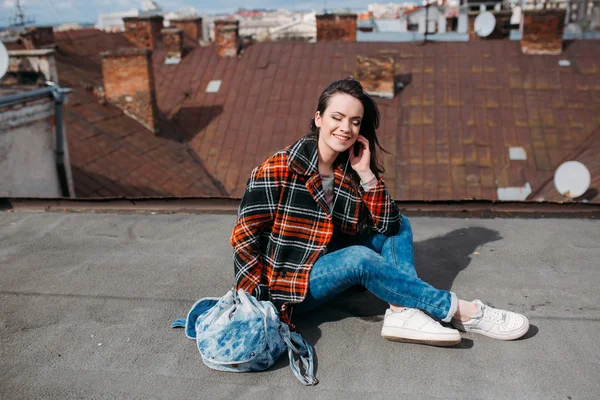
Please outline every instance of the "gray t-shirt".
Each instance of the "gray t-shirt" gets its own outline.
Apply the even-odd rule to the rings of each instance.
[[[326,200],[330,207],[330,209],[333,205],[334,199],[334,175],[327,175],[321,174],[322,185],[324,190]],[[373,188],[377,186],[377,179],[374,175],[373,178],[367,182],[361,182],[362,187],[366,191]]]

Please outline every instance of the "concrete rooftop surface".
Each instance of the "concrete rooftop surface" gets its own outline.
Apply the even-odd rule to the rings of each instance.
[[[367,292],[349,291],[311,314],[295,314],[293,319],[302,334],[315,348],[319,386],[303,387],[290,372],[286,356],[267,372],[235,374],[215,371],[204,366],[193,341],[186,339],[182,330],[169,328],[173,319],[184,317],[197,298],[224,295],[233,283],[232,250],[228,240],[236,217],[232,215],[206,214],[155,214],[45,213],[0,211],[0,399],[122,398],[127,399],[280,399],[291,398],[358,399],[597,399],[600,394],[600,289],[600,220],[563,219],[465,219],[412,217],[418,274],[440,288],[455,290],[461,299],[476,299],[526,314],[533,325],[524,339],[507,343],[465,333],[461,345],[449,349],[385,341],[380,335],[385,304]]]

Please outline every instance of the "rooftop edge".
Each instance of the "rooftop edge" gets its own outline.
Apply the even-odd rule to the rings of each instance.
[[[83,198],[79,199],[59,198],[0,198],[0,211],[64,212],[83,213],[87,212],[120,213],[194,213],[237,214],[240,199],[227,197],[161,197],[127,198]],[[428,216],[474,218],[577,218],[600,219],[600,203],[512,201],[474,200],[467,200],[449,201],[395,201],[402,213],[411,216]]]

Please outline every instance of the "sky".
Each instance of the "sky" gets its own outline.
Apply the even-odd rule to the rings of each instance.
[[[136,8],[141,8],[142,0],[21,0],[21,5],[26,17],[35,19],[35,25],[56,24],[70,22],[96,22],[98,14],[119,11],[124,11]],[[348,7],[354,9],[366,9],[368,4],[376,2],[375,0],[319,0],[315,1],[307,0],[221,0],[217,1],[195,0],[156,0],[164,11],[175,11],[183,7],[193,7],[199,12],[213,13],[234,11],[239,8],[281,8],[301,10],[317,9],[322,10],[325,4],[328,9],[344,8]],[[14,17],[16,0],[0,0],[0,26],[7,26],[11,17]],[[382,2],[393,2],[388,0],[379,1]]]

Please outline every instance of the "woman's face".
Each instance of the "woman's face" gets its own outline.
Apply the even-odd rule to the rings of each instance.
[[[320,149],[323,145],[337,153],[341,153],[351,147],[358,138],[364,111],[361,101],[347,94],[339,93],[332,96],[329,100],[327,107],[322,114],[318,110],[315,116],[315,124],[320,130],[319,137]]]

